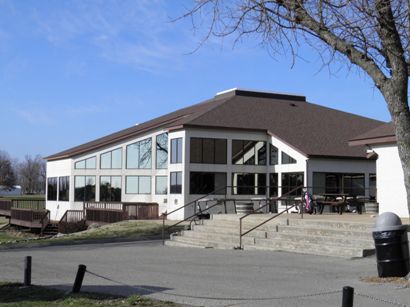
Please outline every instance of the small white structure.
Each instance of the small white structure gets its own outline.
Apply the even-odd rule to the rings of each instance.
[[[9,188],[2,186],[0,186],[0,196],[19,196],[23,193],[22,192],[21,186],[17,185],[16,184],[13,188]]]
[[[393,125],[389,123],[376,128],[351,140],[349,144],[353,146],[357,145],[361,146],[368,145],[368,152],[372,151],[377,154],[378,158],[376,162],[377,178],[377,200],[379,204],[379,213],[392,212],[401,217],[409,217],[403,171],[398,151]]]
[[[303,96],[233,89],[218,94],[212,99],[174,112],[87,143],[47,157],[47,207],[51,212],[51,219],[58,220],[69,209],[81,209],[85,201],[155,202],[159,204],[159,212],[169,212],[210,193],[214,196],[226,197],[230,199],[257,198],[282,195],[302,185],[308,186],[312,193],[346,193],[371,196],[371,186],[376,174],[375,161],[367,158],[364,147],[348,147],[348,140],[358,134],[380,126],[382,122],[327,108],[307,102]],[[170,215],[170,219],[180,219],[193,213],[194,205]]]

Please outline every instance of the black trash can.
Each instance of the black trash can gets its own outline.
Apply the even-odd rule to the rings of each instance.
[[[373,236],[375,243],[378,273],[379,277],[404,277],[409,273],[410,269],[409,244],[408,245],[407,227],[401,223],[400,219],[396,214],[389,212],[385,212],[378,217],[373,232]]]

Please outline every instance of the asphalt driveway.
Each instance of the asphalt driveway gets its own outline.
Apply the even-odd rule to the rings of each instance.
[[[200,249],[165,247],[158,242],[136,242],[134,243],[96,244],[73,246],[61,246],[0,251],[0,280],[22,281],[24,257],[28,255],[33,257],[32,284],[53,286],[70,290],[79,264],[85,264],[88,271],[84,281],[83,290],[109,292],[119,294],[137,293],[163,300],[168,300],[198,306],[327,306],[341,306],[342,295],[341,291],[344,286],[355,287],[355,306],[410,306],[410,288],[389,284],[371,284],[361,281],[361,277],[377,276],[376,261],[375,257],[351,260],[339,258],[295,254],[280,252]]]

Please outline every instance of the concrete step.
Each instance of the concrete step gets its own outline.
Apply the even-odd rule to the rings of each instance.
[[[170,240],[169,240],[164,243],[168,246],[181,246],[188,247],[205,248],[228,249],[233,249],[240,244],[239,243],[235,244],[223,241],[209,240],[203,240],[196,238],[192,238],[180,236],[175,236]]]
[[[243,249],[251,249],[268,250],[283,251],[300,253],[305,254],[320,255],[337,257],[348,258],[365,257],[374,254],[374,249],[370,248],[351,247],[343,246],[338,246],[327,244],[317,244],[313,243],[303,242],[296,244],[290,241],[273,239],[257,239],[254,245],[245,245]]]

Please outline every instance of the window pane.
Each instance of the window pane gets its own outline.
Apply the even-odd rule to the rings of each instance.
[[[369,196],[371,200],[375,200],[376,198],[377,193],[375,192],[377,191],[376,188],[377,187],[376,182],[377,184],[376,174],[369,174]]]
[[[260,141],[261,142],[257,142],[255,148],[256,148],[257,160],[257,164],[260,165],[266,165],[266,161],[267,157],[266,152],[266,142]]]
[[[296,188],[300,186],[303,186],[304,182],[303,173],[282,173],[282,195],[289,193],[291,191]],[[301,188],[294,191],[289,194],[290,195],[294,196],[295,195],[301,195],[302,189],[303,188]]]
[[[85,187],[85,176],[75,176],[75,201],[84,201]]]
[[[193,163],[202,163],[202,138],[191,138],[190,141],[190,162]]]
[[[182,138],[171,139],[171,163],[182,163]]]
[[[270,146],[270,165],[277,165],[278,163],[278,148],[274,146],[271,143]]]
[[[151,157],[152,149],[151,151],[152,143],[151,138],[147,139],[139,142],[140,149],[139,152],[139,163],[138,168],[144,169],[148,169],[151,168]]]
[[[239,165],[243,164],[243,156],[242,152],[243,148],[243,141],[241,140],[232,140],[232,164],[236,164]]]
[[[256,174],[256,179],[257,181],[255,185],[257,188],[257,194],[260,195],[265,195],[266,193],[266,174],[262,173],[258,174]]]
[[[345,174],[343,177],[343,183],[344,187],[343,192],[348,194],[351,195],[357,196],[358,195],[365,195],[365,189],[364,184],[365,186],[364,174]]]
[[[214,188],[215,194],[217,194],[221,195],[226,193],[227,180],[227,176],[226,173],[215,173],[215,181]]]
[[[66,177],[59,177],[59,201],[69,201],[69,176],[64,176]]]
[[[118,149],[112,151],[111,154],[111,167],[114,169],[121,169],[122,165],[122,148],[118,148]]]
[[[164,133],[156,136],[156,168],[159,169],[163,169],[167,168],[168,154],[168,133]]]
[[[127,158],[126,164],[126,168],[138,168],[139,154],[139,147],[138,143],[134,143],[127,146],[126,151],[126,160]]]
[[[95,176],[86,176],[85,179],[85,184],[86,182],[85,188],[85,192],[84,201],[95,201]]]
[[[292,164],[296,163],[296,160],[284,152],[282,152],[282,164]]]
[[[227,140],[225,139],[215,139],[215,162],[213,163],[220,164],[226,164],[227,162]]]
[[[150,194],[151,192],[151,177],[149,176],[139,176],[139,194]]]
[[[110,195],[111,185],[111,177],[109,176],[101,176],[100,179],[100,201],[110,201],[111,199]]]
[[[170,175],[171,176],[170,181],[170,193],[173,194],[178,194],[182,193],[182,172],[171,172]]]
[[[244,146],[242,151],[243,159],[243,164],[248,165],[255,165],[255,149],[257,142],[255,141],[244,141]]]
[[[203,141],[203,149],[202,153],[203,157],[202,156],[203,162],[203,163],[212,164],[214,163],[214,139],[204,138]]]
[[[270,194],[271,198],[273,196],[278,196],[278,174],[276,173],[271,173],[269,178]]]
[[[96,157],[93,157],[86,160],[86,169],[95,169],[96,167]]]
[[[167,184],[168,184],[167,180],[167,176],[157,176],[156,179],[156,187],[155,194],[167,194]]]
[[[111,167],[111,152],[106,152],[108,153],[101,154],[100,157],[100,168],[103,169],[110,169]]]
[[[232,177],[233,181],[233,194],[244,195],[254,195],[255,193],[255,175],[257,174],[251,173],[234,173]]]
[[[47,179],[47,200],[57,200],[57,177],[52,177]]]
[[[214,173],[198,172],[191,172],[190,175],[190,194],[208,194],[214,191],[215,181]]]
[[[83,161],[79,161],[75,163],[75,169],[85,169],[85,160],[81,160]]]
[[[138,194],[138,176],[126,176],[126,194]]]

